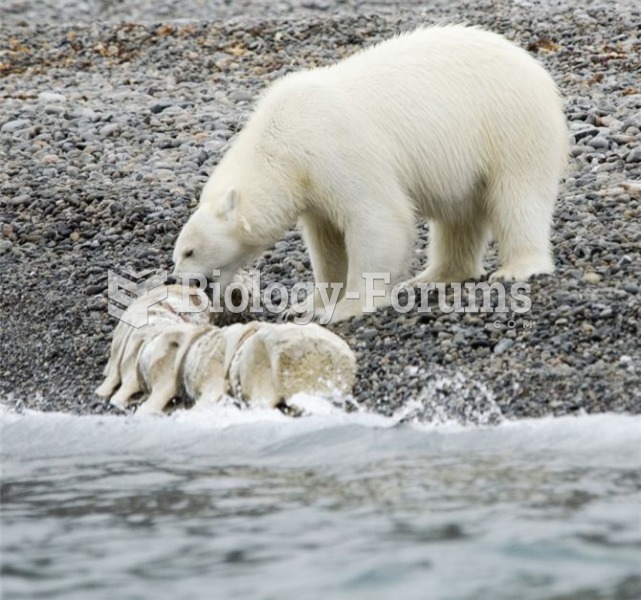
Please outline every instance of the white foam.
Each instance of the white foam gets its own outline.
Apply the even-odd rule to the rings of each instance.
[[[299,396],[295,401],[307,416],[294,419],[269,408],[240,409],[232,404],[217,404],[190,410],[179,410],[168,417],[104,416],[80,416],[32,411],[16,412],[0,404],[2,439],[1,449],[4,458],[29,459],[77,456],[84,457],[183,456],[185,461],[208,456],[220,464],[245,460],[262,461],[276,460],[281,464],[325,464],[367,461],[409,455],[496,455],[505,458],[535,456],[549,464],[568,460],[577,465],[604,467],[641,466],[641,416],[618,414],[602,414],[505,421],[495,426],[474,426],[445,421],[428,424],[398,424],[398,420],[365,411],[345,413],[319,397]]]

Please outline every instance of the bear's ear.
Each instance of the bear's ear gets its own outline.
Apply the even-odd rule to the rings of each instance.
[[[228,221],[232,220],[238,207],[239,201],[239,195],[236,189],[230,189],[222,199],[218,213],[220,217],[221,217]]]
[[[241,214],[239,217],[239,208],[240,196],[237,190],[231,189],[223,198],[218,212],[219,216],[228,222],[238,221],[240,225],[247,233],[251,233],[251,228],[248,221]]]
[[[239,219],[240,226],[243,228],[246,233],[250,234],[252,233],[252,229],[250,224],[247,219],[243,216],[242,215]]]

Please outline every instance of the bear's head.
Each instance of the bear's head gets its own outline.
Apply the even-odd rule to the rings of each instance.
[[[251,228],[239,210],[239,195],[237,191],[231,190],[218,198],[202,197],[199,206],[184,226],[177,240],[173,254],[174,274],[183,278],[189,275],[199,274],[210,280],[214,279],[220,281],[222,290],[229,284],[240,267],[261,251],[262,247],[251,243]],[[218,276],[214,276],[214,271],[221,271]]]

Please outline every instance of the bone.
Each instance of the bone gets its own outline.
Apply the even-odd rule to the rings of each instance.
[[[356,359],[348,344],[339,337],[318,325],[274,324],[257,322],[239,323],[220,328],[209,324],[208,316],[200,312],[183,311],[185,302],[182,286],[169,286],[167,298],[158,302],[148,309],[148,302],[136,301],[128,308],[129,316],[145,309],[148,317],[148,324],[137,329],[122,321],[115,327],[104,381],[95,392],[102,397],[109,398],[112,405],[124,410],[130,405],[135,395],[142,393],[145,397],[135,413],[140,416],[163,414],[171,400],[183,393],[198,406],[218,402],[225,396],[232,396],[251,406],[282,407],[298,394],[306,394],[328,398],[350,394],[355,380]],[[190,303],[195,302],[197,294],[187,294]]]
[[[227,343],[221,329],[213,327],[194,341],[186,352],[182,374],[182,378],[185,394],[195,402],[197,406],[218,402],[226,392],[226,384],[225,354]]]
[[[160,333],[149,339],[144,343],[138,356],[137,365],[138,372],[144,388],[148,395],[146,399],[138,408],[136,414],[140,416],[154,414],[161,414],[169,402],[181,392],[181,368],[184,356],[192,345],[195,338],[212,329],[206,325],[199,326],[189,323],[183,323],[167,327]]]
[[[350,348],[342,339],[316,324],[305,325],[285,324],[276,325],[264,324],[242,341],[235,353],[229,368],[229,380],[231,389],[242,395],[243,399],[250,404],[261,404],[274,407],[287,402],[294,396],[301,393],[324,396],[349,394],[354,384],[356,369],[356,359]]]
[[[195,306],[196,293],[184,295],[184,286],[176,285],[166,286],[166,297],[149,306],[149,297],[136,299],[128,308],[123,316],[128,322],[135,322],[141,314],[144,322],[146,314],[147,324],[137,329],[123,320],[119,321],[114,331],[110,349],[110,357],[103,373],[105,379],[95,392],[98,396],[105,398],[111,397],[111,403],[120,408],[126,407],[131,396],[140,391],[137,377],[132,370],[132,361],[136,361],[137,352],[146,340],[160,331],[156,326],[169,326],[173,324],[191,323],[202,326],[210,321],[207,311],[197,312],[184,312],[183,307],[187,305]],[[164,289],[160,286],[150,292],[151,299],[164,297]],[[123,376],[123,368],[127,373],[126,382]]]

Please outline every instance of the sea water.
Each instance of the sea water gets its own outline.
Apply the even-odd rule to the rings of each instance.
[[[296,420],[267,410],[244,411],[228,408],[181,412],[167,418],[75,416],[1,410],[2,430],[1,590],[3,599],[299,599],[574,599],[641,599],[641,417],[610,414],[507,422],[491,427],[435,426],[406,424],[366,413],[344,414],[332,411]]]

